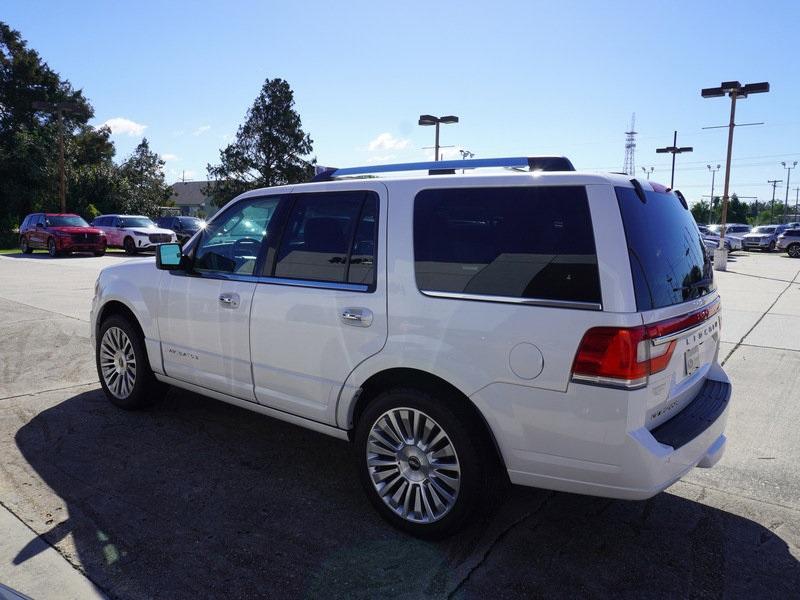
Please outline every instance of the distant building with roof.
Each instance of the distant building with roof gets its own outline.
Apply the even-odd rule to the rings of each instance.
[[[210,218],[218,209],[210,196],[204,193],[204,189],[209,185],[209,181],[181,181],[174,183],[171,187],[172,193],[170,200],[180,212],[181,215],[196,216],[199,214],[205,218]]]

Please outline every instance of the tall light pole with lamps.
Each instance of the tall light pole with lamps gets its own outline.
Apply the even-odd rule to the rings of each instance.
[[[781,164],[787,171],[786,191],[782,223],[785,223],[787,219],[788,200],[789,190],[789,186],[791,170],[797,166],[798,162],[794,161],[790,167],[786,162],[782,161]]]
[[[714,268],[718,270],[726,270],[727,256],[724,245],[725,227],[727,215],[733,136],[735,125],[735,111],[737,98],[746,98],[749,94],[769,92],[770,87],[768,82],[763,82],[743,85],[737,81],[722,82],[719,87],[701,89],[701,96],[705,98],[721,97],[727,95],[731,98],[731,107],[728,128],[728,135],[726,165],[726,170],[724,182],[723,201],[721,217],[721,225],[719,246],[714,255]]]
[[[654,167],[652,166],[648,168],[650,169],[643,167],[641,167],[643,171],[646,175],[648,181],[650,179],[650,175],[653,173],[654,169]]]
[[[420,115],[418,123],[421,126],[435,126],[435,147],[434,145],[435,152],[434,161],[440,161],[439,152],[439,127],[440,123],[446,124],[457,123],[459,122],[459,117],[452,115],[443,116],[439,117],[425,114],[424,115]]]

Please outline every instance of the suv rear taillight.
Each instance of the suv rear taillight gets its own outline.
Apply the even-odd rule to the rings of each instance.
[[[721,306],[718,299],[708,306],[682,316],[643,326],[629,328],[615,327],[598,327],[590,329],[583,336],[573,363],[572,380],[576,382],[631,389],[646,387],[648,376],[666,369],[678,341],[669,338],[695,327],[719,312]]]
[[[588,330],[584,335],[577,352],[573,365],[572,380],[578,382],[631,389],[635,389],[646,386],[648,375],[664,370],[668,364],[677,342],[671,341],[655,347],[648,336],[648,328],[642,326],[632,328],[599,327]]]

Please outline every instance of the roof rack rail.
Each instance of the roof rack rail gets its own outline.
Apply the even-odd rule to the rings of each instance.
[[[345,168],[330,168],[318,167],[318,171],[313,178],[311,182],[330,181],[337,177],[393,172],[421,170],[427,170],[434,174],[439,174],[447,170],[499,167],[516,168],[526,168],[532,171],[575,171],[574,167],[567,157],[543,156],[541,157],[514,157],[437,161],[365,166]]]

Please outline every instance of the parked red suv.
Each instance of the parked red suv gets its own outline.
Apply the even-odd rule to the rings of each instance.
[[[36,249],[46,249],[52,258],[63,253],[78,252],[92,252],[96,257],[105,254],[107,244],[105,235],[101,230],[91,227],[80,216],[73,214],[34,213],[27,216],[20,227],[20,247],[23,253],[30,254]]]

